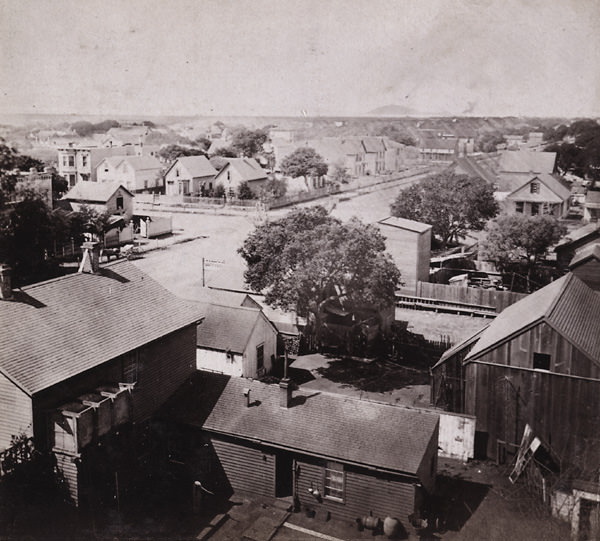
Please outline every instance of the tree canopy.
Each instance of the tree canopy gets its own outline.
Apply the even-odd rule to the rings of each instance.
[[[403,128],[395,124],[388,124],[383,126],[382,126],[377,130],[376,135],[385,136],[394,141],[403,144],[407,146],[416,146],[417,144],[416,140]]]
[[[342,298],[351,306],[389,304],[393,302],[395,291],[400,279],[400,273],[389,255],[385,251],[385,239],[375,227],[353,219],[345,223],[329,215],[322,206],[292,211],[282,219],[259,226],[248,236],[239,252],[248,265],[244,277],[252,290],[264,292],[267,304],[286,310],[296,310],[299,315],[308,317],[310,332],[319,342],[324,306],[327,301]]]
[[[201,155],[206,156],[206,152],[199,148],[188,147],[175,144],[172,144],[162,148],[158,151],[158,155],[166,161],[171,162],[182,156],[194,156]]]
[[[586,177],[596,180],[600,180],[600,124],[593,120],[583,119],[573,122],[570,126],[560,125],[554,129],[545,130],[545,139],[551,143],[545,150],[557,152],[557,165],[559,172],[563,174],[570,172],[582,177]]]
[[[253,157],[262,151],[262,146],[266,141],[268,137],[266,131],[261,129],[253,130],[243,128],[238,130],[233,134],[231,146],[236,151],[242,154],[246,157]]]
[[[302,147],[297,149],[281,161],[281,170],[284,174],[295,178],[303,176],[306,177],[320,177],[328,173],[328,167],[321,156],[313,148],[307,147]]]
[[[494,188],[480,178],[457,174],[448,171],[431,176],[401,191],[391,206],[391,215],[430,224],[432,228],[432,232],[441,242],[444,248],[453,240],[457,242],[459,237],[464,237],[468,230],[482,230],[487,221],[498,213],[498,206],[494,196]]]
[[[527,274],[527,289],[530,289],[530,281],[535,267],[546,254],[549,248],[559,240],[566,232],[566,228],[555,218],[549,215],[527,216],[523,214],[516,214],[512,215],[502,215],[489,223],[486,228],[486,236],[480,245],[480,256],[495,262],[499,269],[504,272],[517,268],[523,268]]]

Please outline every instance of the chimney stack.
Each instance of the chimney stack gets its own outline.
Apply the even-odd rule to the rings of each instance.
[[[85,242],[82,244],[83,256],[78,272],[85,272],[95,274],[99,273],[100,249],[100,243],[96,241],[92,242]]]
[[[292,383],[289,378],[285,378],[280,381],[279,385],[280,389],[280,407],[287,409],[290,407],[291,400],[292,396]]]
[[[0,300],[12,300],[12,284],[11,267],[4,264],[0,264]]]

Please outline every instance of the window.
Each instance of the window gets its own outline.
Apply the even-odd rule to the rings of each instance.
[[[344,502],[344,487],[345,481],[344,468],[342,464],[334,462],[327,462],[325,467],[324,486],[324,494],[325,498],[341,502]]]
[[[87,158],[89,158],[85,155],[83,155],[82,158],[82,165],[83,167],[87,167],[88,161],[87,163]]]
[[[69,167],[74,167],[75,165],[75,157],[72,155],[71,154],[68,158],[68,163]]]
[[[257,346],[256,350],[257,370],[261,370],[264,366],[264,344],[260,344],[262,345]]]
[[[179,177],[180,175],[180,171],[177,167],[175,171],[176,177]]]
[[[122,196],[118,196],[116,199],[116,201],[117,209],[118,209],[122,210],[124,207],[124,201]]]
[[[533,353],[533,368],[536,369],[545,370],[549,371],[550,369],[551,356],[549,354],[537,353]]]
[[[531,206],[531,215],[534,216],[538,215],[540,212],[540,207],[539,203],[532,203]]]
[[[62,163],[63,167],[66,167],[68,163],[68,159],[66,155],[63,155],[62,158]]]
[[[535,194],[539,193],[540,189],[540,187],[539,183],[535,182],[532,182],[530,185],[530,193]]]
[[[523,213],[524,209],[524,202],[520,201],[517,201],[516,204],[516,212],[519,213]]]
[[[69,186],[74,186],[76,182],[76,178],[75,174],[69,174],[68,176],[69,182]]]

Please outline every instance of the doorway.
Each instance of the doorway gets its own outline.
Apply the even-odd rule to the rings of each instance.
[[[282,498],[293,496],[293,491],[294,463],[293,456],[290,452],[281,451],[276,454],[275,497]]]

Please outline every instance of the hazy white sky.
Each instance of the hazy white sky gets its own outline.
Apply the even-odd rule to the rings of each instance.
[[[0,0],[0,113],[162,114],[243,115],[298,115],[304,109],[311,115],[348,115],[365,113],[380,106],[396,103],[424,113],[567,116],[600,115],[600,1],[594,0],[97,0]]]

